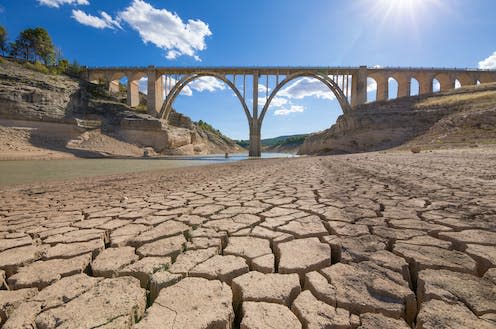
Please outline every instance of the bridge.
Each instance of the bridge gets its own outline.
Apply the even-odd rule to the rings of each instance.
[[[420,95],[432,93],[435,79],[439,83],[441,92],[455,88],[457,81],[462,87],[484,83],[496,82],[496,70],[433,68],[370,68],[365,66],[355,67],[158,67],[150,66],[148,67],[121,67],[87,68],[83,75],[85,79],[94,83],[104,83],[112,94],[118,92],[121,78],[127,77],[127,104],[132,107],[139,106],[139,80],[147,76],[147,111],[150,115],[167,120],[175,99],[189,83],[202,77],[213,77],[222,81],[232,90],[239,100],[248,120],[250,141],[249,156],[261,156],[261,129],[263,121],[271,102],[280,90],[291,81],[304,77],[314,78],[320,81],[333,92],[345,114],[357,106],[367,102],[367,79],[373,79],[377,85],[375,101],[389,100],[389,79],[395,79],[398,86],[397,97],[411,96],[411,84],[414,78],[418,83]],[[265,76],[265,88],[272,91],[265,93],[265,102],[259,103],[259,78]],[[251,104],[247,99],[247,91],[251,91]]]

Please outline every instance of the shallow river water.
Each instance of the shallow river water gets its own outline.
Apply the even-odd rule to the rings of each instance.
[[[0,161],[0,185],[6,185],[36,183],[67,179],[117,174],[142,172],[155,170],[223,163],[238,161],[248,159],[247,154],[232,154],[227,159],[222,155],[194,156],[180,156],[155,158],[105,159],[81,159],[59,160],[26,160]],[[262,158],[292,157],[295,155],[279,153],[262,153]]]

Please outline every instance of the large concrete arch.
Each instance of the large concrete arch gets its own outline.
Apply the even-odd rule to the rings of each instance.
[[[263,108],[259,118],[259,125],[260,127],[272,100],[280,90],[287,84],[293,80],[304,77],[314,78],[320,81],[332,91],[340,104],[343,113],[347,113],[351,111],[351,106],[348,101],[346,96],[336,83],[329,76],[322,74],[306,72],[298,72],[288,76],[275,87],[268,98]]]
[[[252,118],[245,100],[235,85],[223,75],[210,72],[197,72],[182,78],[180,81],[178,81],[170,91],[165,100],[158,116],[166,121],[172,109],[172,105],[177,97],[186,86],[190,83],[202,77],[213,77],[218,79],[222,81],[231,88],[238,98],[242,106],[249,123],[251,122]]]

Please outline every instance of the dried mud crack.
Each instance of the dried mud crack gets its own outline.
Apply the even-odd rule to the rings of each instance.
[[[480,148],[416,154],[398,153],[373,153],[361,155],[251,161],[241,163],[103,178],[46,185],[3,188],[0,193],[0,323],[2,328],[174,328],[178,329],[225,328],[259,329],[324,328],[419,328],[496,328],[496,181],[485,178],[494,175],[496,148]]]

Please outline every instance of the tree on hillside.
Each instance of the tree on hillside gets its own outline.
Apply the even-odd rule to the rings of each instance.
[[[31,28],[23,31],[12,45],[11,50],[11,55],[22,58],[29,61],[34,61],[41,59],[46,64],[53,64],[55,57],[55,49],[51,39],[47,31],[42,28],[37,28],[31,29]]]
[[[1,51],[4,56],[7,50],[7,32],[3,26],[0,26],[0,49]]]
[[[54,47],[54,56],[55,64],[57,64],[58,65],[60,61],[64,60],[63,54],[61,49],[58,47]]]
[[[8,50],[9,56],[17,58],[21,56],[20,55],[19,51],[17,47],[17,43],[15,42],[10,42],[7,48],[8,48]]]

